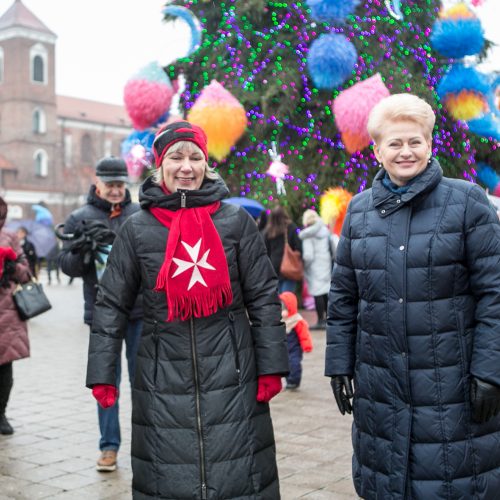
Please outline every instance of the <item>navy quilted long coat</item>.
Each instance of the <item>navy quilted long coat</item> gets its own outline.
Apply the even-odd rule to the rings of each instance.
[[[471,421],[470,388],[471,375],[500,387],[500,223],[483,190],[472,183],[443,177],[439,163],[434,160],[403,195],[394,194],[382,186],[383,170],[376,175],[372,188],[354,197],[349,207],[338,248],[330,293],[327,328],[326,375],[349,375],[354,376],[353,477],[357,493],[365,499],[472,499],[491,500],[500,498],[500,415],[481,425]]]
[[[147,209],[154,205],[177,211],[182,204],[179,192],[167,195],[148,178],[140,189],[141,210],[130,216],[121,227],[112,249],[99,289],[90,338],[87,385],[114,383],[116,361],[120,354],[121,338],[126,328],[127,316],[139,291],[143,290],[144,324],[132,394],[132,458],[134,499],[276,500],[280,499],[274,438],[269,405],[256,401],[258,375],[288,373],[288,357],[285,329],[281,319],[281,308],[277,292],[277,281],[256,224],[244,209],[225,203],[211,216],[220,237],[227,257],[234,303],[208,317],[166,322],[167,308],[165,293],[154,291],[158,272],[163,262],[169,231]],[[205,181],[201,189],[186,192],[186,207],[202,206],[221,199],[229,193],[222,182]]]

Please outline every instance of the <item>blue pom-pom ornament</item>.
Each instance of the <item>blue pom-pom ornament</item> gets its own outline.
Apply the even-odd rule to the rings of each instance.
[[[307,60],[308,69],[315,86],[320,89],[334,89],[343,83],[352,73],[358,58],[357,52],[353,44],[343,34],[322,34],[311,44]]]
[[[465,90],[473,91],[482,94],[487,94],[490,88],[490,86],[486,78],[480,73],[472,67],[467,67],[461,64],[454,64],[447,73],[443,76],[436,89],[439,97],[442,99],[448,94],[453,94]]]
[[[306,2],[311,11],[311,18],[317,22],[342,23],[349,15],[353,14],[360,0],[344,0],[340,1],[324,0],[307,0]]]
[[[449,58],[458,59],[481,52],[485,42],[483,29],[480,20],[476,18],[469,18],[465,19],[441,19],[436,21],[433,27],[430,39],[431,46],[442,55]]]

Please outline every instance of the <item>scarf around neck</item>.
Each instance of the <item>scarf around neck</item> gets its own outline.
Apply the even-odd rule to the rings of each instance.
[[[151,207],[150,212],[160,223],[169,229],[164,259],[156,281],[155,291],[166,292],[168,311],[167,321],[185,320],[191,317],[206,317],[231,304],[233,299],[226,256],[220,237],[211,218],[212,214],[220,207],[220,201],[195,208],[181,208],[175,211],[157,207]]]

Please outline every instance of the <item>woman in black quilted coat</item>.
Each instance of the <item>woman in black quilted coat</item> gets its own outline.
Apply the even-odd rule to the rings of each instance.
[[[382,167],[374,179],[373,187],[352,198],[339,242],[329,298],[327,329],[326,375],[332,377],[332,387],[341,413],[353,412],[353,478],[357,494],[365,499],[498,499],[500,494],[500,285],[500,226],[498,218],[481,187],[465,181],[445,178],[437,160],[432,158],[431,136],[435,119],[430,105],[415,96],[401,93],[382,100],[371,112],[368,128],[375,143],[375,153]]]
[[[159,170],[140,187],[141,210],[124,223],[114,243],[98,293],[90,339],[87,384],[103,407],[113,402],[117,392],[113,384],[116,364],[128,314],[139,291],[144,291],[144,331],[139,349],[133,390],[132,439],[133,499],[280,499],[274,439],[268,401],[281,390],[281,377],[289,372],[286,338],[277,291],[277,281],[255,222],[242,208],[220,202],[229,192],[218,176],[209,170],[206,137],[202,129],[187,122],[175,122],[159,130],[152,147]]]

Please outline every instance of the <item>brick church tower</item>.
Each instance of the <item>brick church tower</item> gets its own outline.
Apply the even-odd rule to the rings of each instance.
[[[130,121],[123,106],[66,96],[56,95],[55,68],[55,48],[57,36],[25,6],[21,0],[13,0],[13,4],[0,18],[0,196],[4,197],[9,206],[9,218],[32,219],[34,215],[31,206],[43,201],[53,214],[55,222],[64,220],[69,212],[83,203],[89,188],[93,182],[96,162],[103,156],[111,155],[120,156],[122,143],[132,131]]]
[[[57,142],[57,120],[55,82],[55,49],[56,35],[35,16],[20,0],[16,0],[0,19],[0,152],[2,168],[1,185],[14,180],[18,189],[28,189],[33,188],[50,191],[56,188],[58,179]]]

